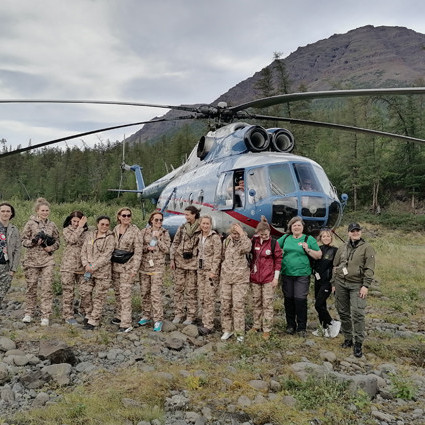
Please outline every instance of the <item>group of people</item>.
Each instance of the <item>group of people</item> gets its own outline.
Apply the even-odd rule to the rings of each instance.
[[[225,240],[214,230],[212,218],[208,215],[200,216],[200,210],[191,204],[184,211],[186,221],[178,230],[172,242],[168,232],[163,226],[163,213],[156,211],[152,213],[145,228],[140,229],[132,223],[132,210],[126,207],[118,210],[114,230],[108,216],[97,217],[95,230],[89,231],[87,219],[81,211],[73,211],[65,220],[63,227],[64,250],[60,267],[62,288],[62,315],[65,322],[71,325],[77,324],[74,309],[75,288],[80,292],[79,314],[84,318],[84,329],[92,330],[99,326],[108,290],[112,286],[116,299],[113,323],[119,326],[119,332],[129,332],[133,329],[132,316],[132,296],[134,282],[140,281],[142,314],[138,326],[153,325],[153,331],[161,331],[164,319],[163,302],[163,286],[166,258],[169,254],[174,283],[174,312],[173,323],[198,324],[199,334],[204,335],[214,333],[216,302],[220,301],[222,340],[227,340],[234,335],[238,342],[243,342],[245,337],[245,314],[248,292],[251,287],[253,322],[250,332],[261,332],[264,339],[269,339],[273,328],[274,294],[281,277],[287,328],[286,333],[306,336],[307,324],[307,299],[312,273],[315,281],[315,304],[321,327],[312,334],[335,338],[341,328],[344,335],[343,347],[353,347],[354,355],[361,357],[365,330],[364,319],[367,292],[374,274],[374,252],[372,247],[361,238],[361,227],[356,223],[349,224],[349,241],[338,249],[332,245],[332,231],[322,229],[317,240],[304,234],[304,223],[300,217],[293,217],[288,224],[288,232],[276,241],[272,238],[270,226],[265,219],[259,222],[254,236],[250,239],[239,223],[233,223]],[[24,323],[33,322],[37,303],[37,288],[40,287],[41,326],[48,326],[52,312],[54,267],[53,252],[59,248],[60,236],[57,226],[49,219],[51,205],[43,198],[39,198],[35,204],[34,213],[26,224],[20,238],[18,230],[10,221],[16,215],[13,206],[7,203],[0,203],[0,303],[8,290],[19,263],[21,243],[26,249],[22,263],[27,285]],[[341,321],[332,320],[325,302],[334,290],[336,295],[336,305]]]

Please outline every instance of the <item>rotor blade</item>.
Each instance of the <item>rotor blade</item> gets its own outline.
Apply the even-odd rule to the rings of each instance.
[[[229,108],[231,111],[236,112],[249,108],[260,108],[297,101],[303,100],[324,98],[345,97],[365,96],[388,95],[398,95],[421,94],[425,94],[425,87],[410,87],[406,88],[392,88],[370,89],[340,90],[327,91],[307,92],[293,93],[273,96],[252,101]]]
[[[154,104],[134,102],[118,101],[87,100],[70,100],[58,99],[59,100],[49,99],[0,99],[0,103],[22,103],[26,104],[31,103],[63,104],[87,104],[110,105],[133,106],[151,107],[156,108],[169,109],[180,110],[190,112],[196,112],[198,108],[193,106],[173,105],[168,105]]]
[[[400,139],[405,141],[409,141],[417,143],[421,143],[425,144],[425,140],[423,139],[392,133],[369,129],[346,125],[330,123],[318,121],[307,120],[272,116],[261,115],[255,114],[250,114],[250,118],[257,119],[261,119],[275,121],[279,121],[288,122],[294,124],[313,126],[325,128],[329,128],[352,132],[356,132],[374,135]]]
[[[22,148],[16,149],[12,151],[0,153],[0,158],[1,158],[28,151],[46,146],[73,139],[101,132],[109,131],[111,130],[128,127],[141,125],[151,123],[170,121],[183,120],[188,119],[192,119],[197,118],[191,115],[187,116],[178,117],[170,119],[162,118],[153,119],[153,120],[139,122],[103,128],[81,133],[76,134],[53,140],[29,146]]]

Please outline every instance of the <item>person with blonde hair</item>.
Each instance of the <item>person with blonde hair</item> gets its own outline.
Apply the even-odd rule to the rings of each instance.
[[[315,261],[313,265],[315,281],[315,308],[318,314],[321,328],[313,331],[313,335],[317,336],[321,336],[334,338],[338,335],[341,325],[340,321],[333,320],[328,311],[326,302],[332,292],[332,287],[331,280],[332,276],[333,262],[337,249],[336,247],[332,245],[333,239],[333,235],[331,229],[325,229],[320,231],[319,235],[317,239],[321,243],[320,248],[322,252],[322,256],[321,259]]]
[[[249,287],[250,269],[247,257],[251,250],[251,241],[248,236],[239,223],[233,223],[229,230],[229,235],[223,242],[220,282],[221,318],[221,325],[223,333],[221,340],[228,340],[234,333],[238,342],[244,342],[245,326],[245,309],[246,297]]]
[[[118,210],[116,218],[118,223],[113,231],[115,242],[115,248],[112,257],[112,284],[115,292],[116,300],[116,309],[114,323],[119,325],[119,332],[123,332],[127,333],[133,330],[132,321],[132,292],[135,280],[139,270],[142,256],[142,248],[141,231],[136,225],[132,224],[132,210],[126,206]]]
[[[87,217],[80,211],[73,211],[65,220],[63,226],[63,236],[65,243],[60,270],[61,274],[62,294],[62,317],[67,324],[74,325],[79,324],[74,317],[74,291],[76,286],[81,293],[81,287],[83,283],[84,268],[81,261],[81,250],[88,230],[87,223]],[[80,304],[80,314],[85,315],[84,305]]]
[[[208,215],[200,216],[200,224],[201,232],[199,236],[198,249],[198,270],[197,274],[198,280],[198,289],[200,306],[202,310],[202,324],[198,329],[200,335],[207,335],[213,332],[214,326],[214,318],[216,299],[221,260],[222,243],[221,238],[212,228],[212,217]]]
[[[262,330],[264,339],[268,340],[272,329],[273,319],[273,304],[275,288],[277,287],[282,261],[282,250],[278,244],[271,237],[271,230],[270,226],[267,222],[262,220],[256,227],[256,232],[252,239],[252,256],[250,280],[252,289],[253,307],[253,326],[252,330],[257,332]]]
[[[43,198],[38,198],[34,206],[35,214],[31,216],[29,220],[25,225],[22,234],[22,244],[26,249],[23,266],[27,286],[26,295],[26,305],[24,317],[22,320],[25,324],[32,322],[34,316],[37,303],[37,288],[40,284],[41,300],[40,306],[41,314],[41,326],[49,326],[52,311],[54,270],[55,263],[53,252],[59,248],[60,242],[59,232],[57,226],[49,219],[50,211],[50,204]]]
[[[140,279],[141,295],[142,316],[138,323],[141,327],[148,324],[153,320],[153,329],[156,333],[162,331],[164,314],[163,309],[163,283],[164,277],[166,256],[169,252],[171,243],[171,239],[168,231],[162,227],[163,219],[163,214],[158,211],[154,211],[150,216],[148,222],[149,226],[141,230],[142,249],[143,251],[142,260],[139,272]]]

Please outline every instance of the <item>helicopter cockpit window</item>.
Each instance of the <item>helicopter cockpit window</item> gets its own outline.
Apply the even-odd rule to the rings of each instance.
[[[272,196],[282,196],[296,191],[296,187],[292,177],[291,170],[289,164],[280,164],[278,165],[270,166],[269,171],[271,192]]]
[[[331,197],[332,198],[336,198],[337,196],[336,190],[330,182],[324,171],[321,167],[317,166],[313,166],[314,169],[317,177],[325,194]]]
[[[316,175],[311,164],[302,163],[295,163],[293,164],[300,190],[305,191],[322,191],[319,183],[317,180]]]

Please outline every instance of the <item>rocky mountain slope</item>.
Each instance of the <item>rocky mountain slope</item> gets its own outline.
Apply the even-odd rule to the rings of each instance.
[[[290,82],[290,92],[298,92],[301,85],[308,90],[314,91],[341,88],[360,88],[408,86],[422,79],[425,74],[425,35],[403,27],[373,26],[369,25],[348,32],[344,34],[336,34],[326,39],[299,48],[287,57],[283,59]],[[252,76],[241,82],[219,97],[214,103],[225,101],[232,106],[260,97],[255,87],[261,77],[261,69]],[[145,125],[142,129],[129,138],[130,142],[141,142],[155,138],[164,133],[169,133],[183,124],[179,122],[164,123]],[[165,115],[170,118],[179,114],[173,111]],[[272,68],[273,63],[267,66]]]

